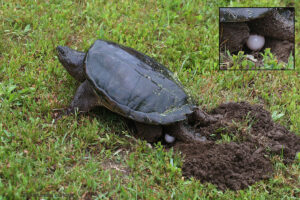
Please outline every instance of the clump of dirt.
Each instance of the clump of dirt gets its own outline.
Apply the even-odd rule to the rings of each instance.
[[[272,165],[270,159],[271,155],[277,155],[282,156],[283,160],[286,164],[294,161],[296,153],[300,151],[300,137],[290,132],[282,126],[274,123],[269,112],[265,110],[259,105],[251,105],[245,102],[237,103],[232,102],[221,105],[211,111],[210,114],[222,116],[219,122],[203,127],[196,127],[195,131],[206,137],[209,141],[190,144],[176,143],[174,148],[182,152],[185,157],[182,169],[184,176],[188,177],[192,176],[204,182],[210,182],[216,185],[222,190],[228,189],[237,190],[242,189],[260,180],[270,177],[272,170]],[[232,142],[228,143],[220,143],[219,139],[224,135],[231,133]]]
[[[272,165],[270,161],[261,154],[254,151],[249,144],[245,143],[240,144],[232,143],[217,144],[212,142],[205,142],[207,143],[184,144],[176,145],[176,149],[180,150],[185,156],[184,164],[182,168],[183,175],[188,177],[192,176],[204,182],[210,182],[218,186],[219,189],[224,190],[228,188],[234,190],[243,189],[259,180],[269,178],[272,172]]]
[[[236,122],[246,122],[247,130],[236,131],[236,137],[241,140],[249,142],[257,146],[262,147],[268,150],[266,153],[270,155],[274,154],[278,154],[283,155],[283,159],[285,163],[289,163],[293,161],[297,152],[300,152],[300,137],[290,132],[284,127],[280,125],[275,123],[272,119],[270,112],[266,111],[261,105],[252,105],[248,103],[244,102],[238,103],[230,102],[232,103],[223,104],[216,108],[211,111],[211,114],[220,114],[224,117],[220,122],[225,125],[224,129],[229,125],[230,130],[234,129],[232,123],[232,119]],[[213,124],[209,126],[214,126]],[[234,127],[237,129],[239,127]]]

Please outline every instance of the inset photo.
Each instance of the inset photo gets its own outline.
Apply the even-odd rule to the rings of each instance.
[[[265,8],[243,7],[223,7],[219,9],[219,70],[295,70],[295,9],[292,7]]]

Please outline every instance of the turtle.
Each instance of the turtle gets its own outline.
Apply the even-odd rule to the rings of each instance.
[[[68,113],[74,113],[75,109],[79,112],[88,112],[98,106],[102,106],[134,122],[138,135],[149,142],[153,142],[157,141],[167,132],[178,140],[187,141],[197,141],[198,139],[193,132],[188,130],[185,126],[187,120],[192,119],[196,120],[203,125],[216,122],[216,118],[210,115],[196,106],[193,99],[187,94],[182,85],[170,70],[152,58],[132,48],[121,45],[114,42],[103,40],[96,40],[91,46],[87,52],[83,52],[72,49],[66,46],[56,46],[58,58],[61,63],[71,76],[81,83],[78,88],[68,109]]]

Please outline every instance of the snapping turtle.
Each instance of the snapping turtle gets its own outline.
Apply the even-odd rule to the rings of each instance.
[[[76,109],[81,112],[87,112],[97,106],[103,106],[112,111],[134,121],[138,134],[148,141],[153,142],[162,136],[163,130],[169,132],[169,134],[180,140],[190,141],[197,140],[193,133],[188,131],[183,125],[183,121],[187,120],[188,116],[199,121],[204,124],[216,121],[214,117],[207,114],[192,103],[191,99],[185,92],[182,86],[179,82],[168,69],[151,58],[131,48],[120,45],[112,42],[101,40],[97,40],[86,53],[77,51],[65,46],[58,46],[57,49],[59,60],[69,73],[77,80],[82,82],[78,89],[68,110],[72,112]]]

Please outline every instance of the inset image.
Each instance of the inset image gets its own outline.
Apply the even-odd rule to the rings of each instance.
[[[220,70],[290,70],[295,69],[294,63],[295,53],[295,10],[293,7],[277,8],[240,8],[236,7],[226,8],[219,8],[219,63]]]

